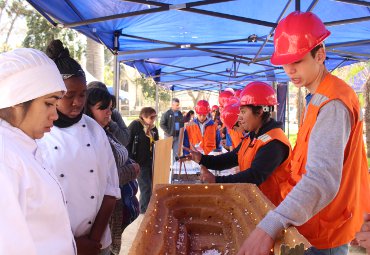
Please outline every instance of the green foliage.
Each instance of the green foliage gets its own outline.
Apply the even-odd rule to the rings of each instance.
[[[370,63],[369,61],[367,62],[360,62],[356,63],[346,66],[339,68],[333,71],[332,73],[345,81],[350,84],[350,85],[354,83],[354,77],[360,73],[363,73],[363,75],[367,75],[369,73],[370,67]]]
[[[365,104],[363,93],[359,93],[357,94],[361,108],[364,107],[364,102]]]
[[[171,96],[170,91],[156,84],[154,80],[150,78],[146,78],[144,74],[139,78],[135,79],[135,82],[137,86],[141,85],[144,98],[150,101],[154,101],[155,103],[156,97],[156,86],[158,86],[158,89],[159,101],[164,102],[169,102],[171,98]]]
[[[114,83],[114,75],[113,70],[110,65],[105,65],[104,68],[104,83],[108,85],[113,85]]]
[[[289,140],[293,148],[295,146],[297,138],[297,134],[289,134]]]
[[[21,0],[2,0],[0,3],[0,31],[1,35],[0,48],[0,52],[8,51],[12,49],[15,45],[10,45],[11,43],[9,41],[11,36],[17,28],[16,21],[23,17],[28,16],[31,12],[28,7],[28,5],[25,1]],[[5,22],[1,23],[1,22],[5,17]]]
[[[26,18],[27,24],[28,29],[27,34],[23,42],[23,46],[26,47],[38,49],[45,52],[47,46],[52,40],[56,39],[60,39],[67,48],[69,49],[71,57],[80,60],[85,46],[81,44],[80,40],[78,36],[77,32],[70,29],[61,29],[53,26],[43,17],[36,11],[32,11]]]
[[[14,1],[10,1],[9,5],[7,6],[6,11],[9,17],[11,17],[15,15],[20,16],[28,16],[31,11],[27,9],[25,2],[21,0],[12,0]],[[2,3],[0,5],[1,8],[5,8],[6,2],[8,1],[2,1]]]

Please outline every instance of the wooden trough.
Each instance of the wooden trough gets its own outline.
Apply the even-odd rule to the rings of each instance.
[[[235,255],[245,239],[260,221],[274,206],[255,185],[251,184],[167,184],[165,185],[156,185],[145,216],[130,250],[129,255],[151,255],[198,254],[203,255],[214,254]],[[298,232],[295,228],[289,228],[281,233],[275,244],[274,249],[271,254],[288,255],[302,255],[310,244]]]

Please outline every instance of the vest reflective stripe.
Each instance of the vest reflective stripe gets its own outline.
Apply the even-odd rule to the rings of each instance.
[[[342,178],[339,190],[335,198],[323,209],[307,222],[298,228],[299,232],[306,237],[311,244],[317,248],[324,249],[336,247],[348,243],[353,239],[355,234],[361,227],[363,220],[363,213],[370,208],[370,198],[368,175],[367,161],[362,134],[363,130],[363,124],[361,120],[360,106],[356,95],[352,89],[344,82],[335,76],[328,74],[318,88],[314,97],[308,106],[305,118],[299,130],[297,138],[297,142],[292,154],[291,168],[293,177],[297,182],[306,172],[305,168],[307,159],[309,139],[313,128],[316,123],[317,117],[321,108],[332,100],[340,100],[348,109],[352,123],[350,136],[344,152],[344,158]]]
[[[264,134],[259,137],[257,138],[260,140],[265,143],[266,143],[272,139],[271,136],[268,135],[268,134]]]
[[[252,140],[253,147],[249,146],[251,142],[250,137],[243,139],[241,147],[238,153],[238,161],[240,170],[243,171],[249,169],[259,149],[274,140],[278,140],[283,143],[289,147],[289,155],[285,161],[278,167],[272,173],[259,187],[264,194],[273,204],[277,206],[283,200],[293,187],[290,180],[291,175],[290,174],[289,165],[291,154],[291,148],[290,143],[283,130],[279,128],[275,128],[262,135],[253,141]]]
[[[200,146],[203,150],[205,155],[207,155],[216,148],[216,137],[217,125],[215,124],[209,125],[205,127],[204,136],[202,136],[199,126],[195,124],[196,125],[191,125],[186,127],[187,132],[188,134],[189,142],[193,145],[199,144],[201,142]]]

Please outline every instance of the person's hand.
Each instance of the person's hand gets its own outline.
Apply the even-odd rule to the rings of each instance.
[[[202,155],[202,153],[201,153],[191,145],[191,148],[184,147],[182,148],[190,153],[185,157],[188,159],[190,159],[196,162],[197,163],[199,163],[201,159]]]
[[[201,182],[204,183],[214,183],[216,182],[216,178],[215,177],[205,166],[201,166],[200,177]]]
[[[364,222],[362,226],[360,231],[356,233],[355,237],[358,245],[359,245],[367,250],[367,251],[369,255],[370,249],[370,214],[366,214],[364,217]]]
[[[274,240],[264,231],[261,229],[257,227],[249,236],[244,242],[240,248],[239,253],[238,251],[237,255],[268,255],[272,254],[271,250],[274,244]]]
[[[78,254],[79,255],[98,255],[102,246],[99,242],[94,241],[90,239],[86,236],[83,236],[75,238]]]

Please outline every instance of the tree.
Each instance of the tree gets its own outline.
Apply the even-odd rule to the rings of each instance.
[[[64,46],[68,48],[70,52],[71,57],[80,60],[81,56],[85,49],[77,32],[70,29],[61,29],[53,26],[44,18],[36,11],[31,11],[29,15],[26,17],[27,27],[28,29],[27,34],[23,42],[23,46],[26,47],[38,49],[45,52],[47,46],[51,41],[55,39],[59,39],[63,42]]]
[[[102,44],[98,43],[93,40],[89,38],[87,38],[86,53],[86,68],[88,72],[89,72],[96,78],[100,81],[104,81],[104,47]]]
[[[158,86],[158,90],[159,102],[166,103],[170,102],[171,96],[170,91],[161,86],[156,84],[154,80],[150,78],[148,78],[143,74],[142,73],[140,78],[135,79],[135,82],[137,86],[141,86],[144,98],[149,101],[154,102],[156,101],[156,86]]]
[[[113,84],[114,74],[113,70],[114,68],[114,56],[110,51],[109,49],[105,48],[104,49],[104,64],[105,62],[104,69],[104,83],[107,84],[111,85]],[[120,72],[124,72],[125,71],[123,67]]]
[[[21,0],[3,0],[1,1],[0,2],[0,21],[3,20],[3,15],[6,14],[6,21],[0,28],[0,33],[2,34],[6,34],[5,39],[2,43],[1,51],[5,51],[10,50],[9,39],[14,29],[14,26],[17,20],[22,17],[29,15],[29,13],[32,11],[28,10],[26,2]]]
[[[187,90],[187,94],[192,98],[194,106],[196,105],[198,101],[202,99],[208,101],[210,96],[210,93],[206,93],[205,91],[198,91],[197,96],[194,95],[193,91],[189,90]]]
[[[369,77],[364,87],[365,108],[365,112],[364,116],[365,126],[366,142],[367,152],[367,157],[370,158],[370,116],[370,77]]]
[[[6,5],[7,7],[8,0],[0,0],[0,25],[1,23],[2,16],[5,10]]]
[[[366,69],[364,70],[363,71],[363,75],[368,78],[367,79],[366,83],[364,84],[363,89],[364,106],[365,110],[364,115],[365,129],[366,139],[367,157],[370,158],[370,62],[364,64]]]
[[[304,115],[305,103],[305,97],[307,93],[302,91],[304,88],[299,87],[297,91],[296,104],[297,113],[296,118],[299,124],[301,120],[302,118],[303,113]]]

